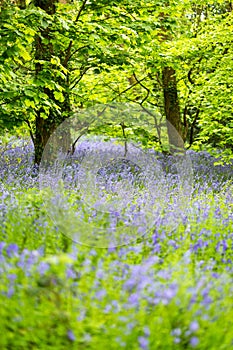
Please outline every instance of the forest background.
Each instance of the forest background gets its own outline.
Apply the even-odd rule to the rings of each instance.
[[[100,104],[113,103],[129,103],[147,110],[152,110],[162,118],[166,118],[176,129],[187,147],[196,150],[206,150],[215,155],[221,154],[224,160],[229,160],[233,153],[233,122],[232,118],[233,100],[232,48],[233,34],[233,4],[229,1],[152,0],[148,1],[128,0],[117,1],[107,0],[60,1],[54,0],[1,0],[0,25],[0,133],[6,132],[31,135],[35,151],[35,162],[39,165],[45,145],[53,131],[67,118],[81,110]],[[154,147],[160,140],[149,131],[135,125],[132,134],[139,136],[144,143]],[[103,125],[102,132],[107,132],[109,125]],[[175,144],[177,140],[169,140]]]

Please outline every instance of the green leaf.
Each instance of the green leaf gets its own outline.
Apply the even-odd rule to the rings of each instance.
[[[59,101],[60,102],[64,102],[65,99],[64,98],[63,94],[61,92],[55,91],[54,94],[55,99]]]
[[[36,95],[36,92],[32,90],[26,89],[25,88],[24,92],[26,96],[32,97]]]
[[[35,108],[35,104],[33,100],[25,99],[24,102],[27,107],[30,107]]]
[[[32,60],[31,59],[31,57],[29,53],[25,48],[26,47],[23,47],[20,43],[18,46],[20,56],[26,61]]]

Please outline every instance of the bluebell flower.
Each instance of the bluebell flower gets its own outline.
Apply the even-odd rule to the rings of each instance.
[[[70,341],[72,341],[72,342],[76,340],[76,338],[72,330],[68,330],[67,332],[67,336]]]
[[[69,280],[69,277],[71,279],[75,279],[77,277],[75,272],[74,272],[72,268],[68,267],[70,268],[67,268],[66,272],[66,276]]]
[[[181,341],[182,340],[178,337],[174,337],[173,341],[175,344],[179,344]]]
[[[180,336],[182,332],[180,328],[176,328],[172,330],[171,333],[172,336]]]
[[[128,300],[131,305],[136,306],[138,305],[139,299],[139,295],[137,293],[133,293],[129,296]]]
[[[199,340],[196,336],[192,336],[194,337],[191,337],[190,342],[191,347],[195,347],[199,344]]]
[[[191,332],[195,332],[199,329],[199,325],[197,321],[192,321],[189,327],[189,329]]]
[[[95,294],[95,295],[98,300],[102,300],[103,298],[106,294],[106,290],[102,289],[100,290],[98,290]]]
[[[149,342],[148,338],[147,338],[144,336],[139,336],[138,339],[139,345],[142,350],[146,350],[149,349]]]
[[[18,255],[18,251],[19,249],[17,245],[13,243],[14,244],[9,244],[6,249],[6,250],[8,257],[16,256]]]
[[[38,270],[41,276],[42,275],[43,275],[49,270],[50,266],[48,263],[42,261],[38,266]]]

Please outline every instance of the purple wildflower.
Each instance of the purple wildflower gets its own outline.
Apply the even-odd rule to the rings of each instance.
[[[139,336],[138,339],[139,344],[141,349],[145,350],[149,349],[149,343],[148,339],[144,336]]]
[[[182,333],[180,328],[176,328],[172,330],[171,333],[172,336],[180,336],[181,334]]]
[[[199,325],[197,321],[192,321],[189,327],[189,329],[191,332],[195,332],[199,329]]]
[[[95,295],[98,300],[102,300],[105,295],[106,295],[106,291],[104,289],[100,289],[102,290],[97,291]]]
[[[17,245],[13,243],[14,244],[9,244],[7,248],[6,249],[6,250],[8,257],[17,256],[18,252],[18,248],[19,249]]]
[[[195,347],[199,344],[199,340],[196,336],[192,336],[194,337],[191,337],[190,342],[191,347]]]
[[[49,270],[50,266],[48,263],[42,261],[39,265],[38,268],[38,272],[39,270],[40,275],[44,275],[46,271],[47,272]]]
[[[73,340],[74,342],[76,338],[72,330],[68,330],[67,332],[67,336],[69,340],[73,342]]]
[[[76,274],[73,270],[73,269],[69,267],[70,268],[67,268],[66,272],[66,276],[69,280],[69,277],[71,279],[75,279],[76,278]]]
[[[137,293],[134,293],[130,295],[128,301],[129,299],[129,303],[135,306],[138,305],[139,297]]]

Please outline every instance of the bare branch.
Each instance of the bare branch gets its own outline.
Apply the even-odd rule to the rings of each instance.
[[[69,59],[78,52],[84,48],[87,48],[88,46],[89,45],[85,45],[81,47],[76,50],[75,50],[70,54]]]
[[[122,133],[125,140],[124,144],[125,146],[124,158],[125,157],[126,157],[128,151],[127,138],[125,132],[126,127],[123,121],[122,123],[121,121],[120,125],[122,129]]]
[[[145,76],[145,77],[137,81],[129,86],[125,89],[123,91],[119,92],[112,88],[110,85],[106,84],[106,86],[107,86],[114,92],[118,94],[111,100],[113,101],[117,98],[121,96],[123,94],[127,92],[135,86],[139,84],[141,83],[139,82],[141,82],[147,78],[147,76]],[[129,101],[133,101],[134,103],[134,100],[127,98]]]
[[[194,137],[194,128],[196,124],[200,111],[200,107],[198,107],[195,117],[191,125],[190,131],[190,135],[189,146],[187,148],[189,149],[193,143],[194,139],[193,141]]]
[[[63,62],[63,66],[66,67],[69,60],[71,56],[71,51],[73,43],[73,40],[70,40],[69,44],[66,50],[66,53],[65,58]],[[75,20],[74,23],[75,25],[78,22],[81,15],[85,7],[88,0],[84,0],[79,10]]]
[[[79,20],[80,17],[82,13],[85,8],[86,4],[88,0],[84,0],[80,8],[76,18],[74,22],[76,24]]]
[[[162,144],[161,141],[161,131],[159,126],[157,122],[156,116],[149,110],[140,103],[139,103],[143,110],[148,114],[153,117],[154,121],[155,128],[157,132],[158,136],[159,143],[160,145]]]
[[[194,82],[194,81],[191,76],[193,68],[192,66],[188,72],[187,76],[189,81],[193,86]]]
[[[75,81],[75,84],[74,81],[73,80],[74,85],[73,83],[73,86],[70,87],[70,90],[74,89],[75,87],[81,80],[86,73],[91,67],[87,67],[87,68],[83,70],[84,71],[80,74],[79,78]]]
[[[140,82],[142,81],[139,81],[135,73],[133,73],[133,75],[137,83],[143,88],[147,91],[147,93],[145,97],[144,97],[140,103],[141,104],[142,104],[146,101],[150,94],[150,90],[144,85]]]
[[[33,144],[35,144],[35,138],[34,137],[32,128],[30,123],[28,119],[25,120],[25,121],[28,126],[31,139],[32,139]]]
[[[65,58],[63,62],[63,66],[66,67],[67,67],[68,62],[71,56],[71,49],[73,44],[73,40],[71,40],[66,50],[66,54]]]
[[[88,126],[82,131],[80,135],[76,138],[71,147],[72,148],[67,151],[67,155],[73,155],[75,151],[75,147],[80,138],[87,132],[91,124],[95,121],[96,117],[93,117],[93,118],[90,122]],[[106,110],[107,106],[105,106],[103,110],[97,113],[97,118],[101,116],[104,112]]]

